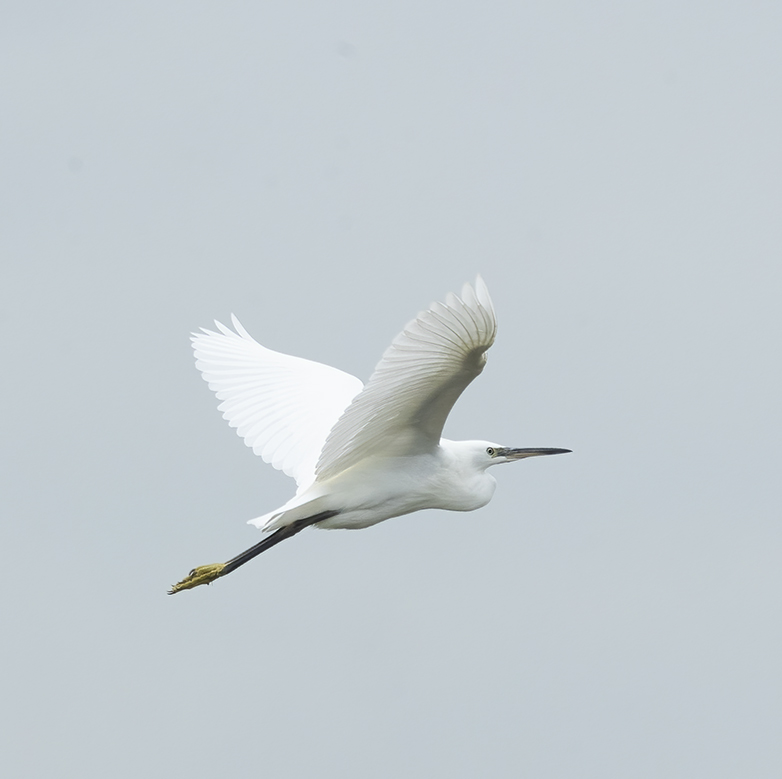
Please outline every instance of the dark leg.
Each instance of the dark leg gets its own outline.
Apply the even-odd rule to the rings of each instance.
[[[296,521],[290,525],[279,529],[256,544],[223,564],[216,564],[201,566],[192,570],[184,579],[171,587],[167,594],[174,594],[182,590],[193,588],[202,584],[208,584],[220,577],[227,575],[266,550],[294,535],[307,527],[334,516],[340,512],[334,511],[325,511],[311,517]]]

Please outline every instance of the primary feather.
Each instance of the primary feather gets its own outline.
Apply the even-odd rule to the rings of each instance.
[[[438,446],[447,415],[467,385],[482,372],[486,359],[486,352],[495,340],[497,324],[489,293],[482,279],[477,277],[475,289],[465,283],[461,298],[450,294],[444,304],[435,303],[409,323],[387,349],[366,386],[355,398],[328,435],[316,467],[317,481],[325,481],[371,455],[380,452],[403,454],[432,450]]]
[[[250,336],[236,318],[231,316],[235,332],[216,321],[217,332],[204,329],[192,336],[196,365],[221,403],[218,408],[229,423],[261,459],[295,479],[300,491],[314,482],[316,463],[330,429],[363,385],[356,377],[324,364],[276,352],[261,345]]]
[[[483,280],[478,276],[475,287],[465,284],[460,297],[448,294],[445,303],[436,303],[409,322],[385,352],[365,388],[358,378],[330,366],[273,351],[256,342],[232,315],[235,332],[216,321],[217,332],[205,330],[192,336],[197,367],[220,401],[219,410],[256,454],[297,481],[299,495],[315,481],[325,481],[372,455],[414,453],[434,450],[438,446],[447,415],[463,390],[483,369],[487,351],[495,339],[497,324],[491,300]]]

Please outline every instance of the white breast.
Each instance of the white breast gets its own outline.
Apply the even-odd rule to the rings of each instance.
[[[370,526],[390,518],[430,508],[460,511],[472,511],[485,505],[491,500],[496,486],[496,480],[484,471],[478,471],[456,458],[447,450],[440,448],[432,453],[395,458],[369,459],[328,481],[329,501],[340,514],[319,524],[323,528],[361,528]]]

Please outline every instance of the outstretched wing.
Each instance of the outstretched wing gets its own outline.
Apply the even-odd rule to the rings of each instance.
[[[317,481],[324,481],[349,468],[368,456],[384,452],[401,454],[432,449],[438,445],[446,418],[456,400],[471,381],[480,374],[486,361],[486,352],[494,341],[497,327],[492,303],[485,283],[478,277],[474,288],[467,284],[463,288],[461,298],[449,294],[444,304],[436,303],[408,324],[387,349],[366,386],[346,410],[329,434],[316,467]]]
[[[196,366],[222,403],[218,407],[223,416],[251,448],[267,462],[295,479],[301,489],[314,482],[316,462],[329,432],[337,420],[364,385],[356,377],[320,363],[276,352],[262,346],[249,335],[236,318],[231,316],[235,332],[215,321],[219,333],[204,329],[192,337]]]

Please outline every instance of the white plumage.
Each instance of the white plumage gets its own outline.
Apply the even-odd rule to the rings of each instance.
[[[466,283],[460,297],[451,294],[414,318],[390,344],[366,385],[351,375],[319,363],[275,352],[262,346],[232,317],[235,332],[217,322],[217,331],[204,330],[192,337],[197,367],[220,401],[219,410],[256,454],[297,481],[298,491],[287,504],[251,522],[264,530],[278,532],[215,571],[209,566],[196,570],[172,591],[195,586],[231,571],[271,545],[310,524],[331,528],[362,528],[392,517],[427,508],[469,511],[485,505],[493,495],[496,480],[486,472],[489,466],[532,456],[568,452],[562,449],[510,449],[484,441],[450,441],[441,437],[447,414],[468,384],[482,372],[498,326],[487,287],[479,276],[474,287]]]
[[[205,329],[192,337],[196,366],[221,402],[218,408],[229,423],[261,459],[295,479],[301,490],[314,482],[316,463],[328,434],[351,401],[362,390],[363,384],[358,378],[332,367],[265,348],[249,335],[236,318],[232,317],[235,333],[217,321],[218,333]]]

